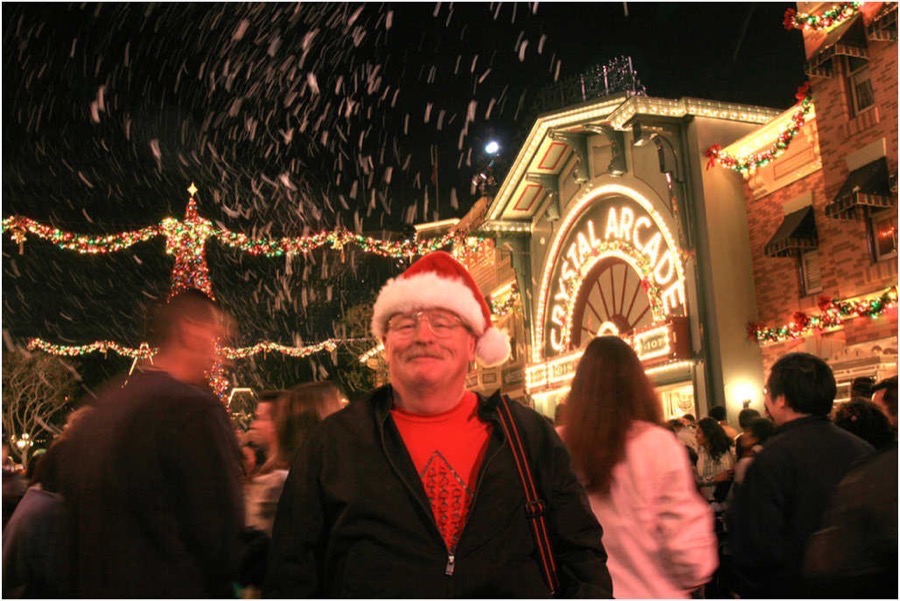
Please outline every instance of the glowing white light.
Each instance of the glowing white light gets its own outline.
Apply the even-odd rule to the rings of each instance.
[[[498,142],[491,140],[484,148],[485,152],[489,155],[493,155],[497,153],[500,147]]]

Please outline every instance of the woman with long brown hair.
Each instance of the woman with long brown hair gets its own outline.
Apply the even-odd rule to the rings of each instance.
[[[702,495],[710,502],[723,502],[730,487],[736,461],[734,450],[734,442],[726,433],[718,421],[711,417],[704,417],[698,421],[697,433],[698,447],[698,460],[696,466],[697,481]]]
[[[271,536],[276,510],[294,453],[311,430],[325,418],[343,407],[343,394],[337,386],[330,382],[313,382],[297,385],[288,390],[281,391],[266,400],[271,405],[265,413],[268,432],[274,431],[268,450],[268,458],[255,474],[247,480],[244,487],[247,525],[262,531]]]
[[[570,449],[574,466],[588,492],[591,506],[603,529],[603,542],[608,554],[608,566],[613,582],[613,593],[618,598],[688,598],[690,592],[707,581],[718,564],[712,512],[697,491],[686,451],[671,432],[664,428],[661,404],[635,353],[630,346],[617,336],[596,337],[587,347],[577,369],[568,398],[563,437]]]

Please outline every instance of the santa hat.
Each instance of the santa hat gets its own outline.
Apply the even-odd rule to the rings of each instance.
[[[424,256],[396,278],[389,280],[380,291],[373,308],[372,332],[380,341],[387,331],[387,322],[393,314],[410,312],[421,309],[442,308],[457,314],[476,336],[476,356],[481,364],[488,367],[502,364],[509,356],[511,348],[508,335],[493,326],[489,307],[474,280],[465,267],[446,252],[436,251]]]

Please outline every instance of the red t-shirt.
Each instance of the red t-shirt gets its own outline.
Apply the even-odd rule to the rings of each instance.
[[[426,416],[412,414],[396,407],[392,408],[391,414],[419,474],[431,506],[436,523],[449,550],[454,551],[461,533],[471,504],[479,470],[486,449],[491,427],[477,418],[477,396],[468,391],[454,409],[438,415]]]

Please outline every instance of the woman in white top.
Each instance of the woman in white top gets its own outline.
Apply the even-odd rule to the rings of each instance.
[[[698,493],[686,450],[670,431],[662,427],[662,407],[632,348],[616,336],[597,337],[588,345],[576,371],[568,399],[563,437],[570,449],[574,465],[588,492],[591,506],[603,529],[603,543],[608,555],[608,568],[613,580],[613,593],[616,598],[689,598],[690,592],[709,580],[718,564],[712,512],[709,506]]]
[[[707,501],[722,503],[726,496],[734,474],[735,462],[734,443],[717,421],[709,416],[698,421],[697,433],[698,447],[698,460],[696,466],[697,478],[701,493]]]

